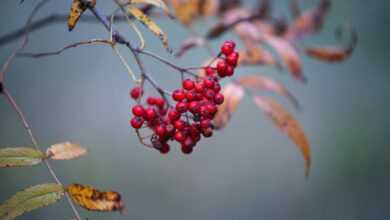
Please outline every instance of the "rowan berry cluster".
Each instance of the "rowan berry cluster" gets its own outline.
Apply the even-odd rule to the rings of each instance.
[[[144,128],[150,129],[153,133],[150,137],[151,146],[164,154],[168,153],[170,149],[169,141],[177,141],[181,146],[181,151],[186,154],[190,154],[195,146],[201,139],[201,137],[208,138],[213,135],[214,126],[212,121],[218,110],[218,106],[224,102],[224,96],[220,93],[221,87],[219,80],[225,77],[232,76],[237,65],[239,56],[235,49],[235,43],[232,41],[226,41],[222,46],[215,67],[208,66],[204,68],[205,75],[196,79],[184,79],[182,82],[182,88],[173,91],[171,97],[176,105],[171,105],[166,97],[159,97],[149,96],[146,100],[146,104],[142,105],[141,100],[144,90],[140,87],[135,87],[130,92],[130,96],[139,103],[131,108],[133,116],[130,122],[131,126],[137,130]]]

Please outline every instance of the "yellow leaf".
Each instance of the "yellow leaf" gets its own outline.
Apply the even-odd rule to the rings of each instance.
[[[85,3],[84,3],[80,0],[73,0],[68,18],[67,23],[68,21],[68,27],[69,31],[73,30],[73,29],[82,15],[84,11],[88,8],[88,5],[94,7],[96,4],[96,0],[88,0],[86,5]]]
[[[169,10],[167,6],[164,2],[165,1],[159,0],[128,0],[126,1],[130,4],[149,4],[160,8],[164,10],[163,11],[167,13],[168,14],[169,14]]]
[[[223,104],[218,107],[218,111],[214,119],[214,122],[217,128],[217,129],[221,129],[225,127],[230,120],[232,116],[232,115],[236,110],[241,100],[244,96],[245,92],[243,88],[241,86],[234,83],[229,83],[231,84],[228,84],[223,88],[222,93],[224,96],[224,100]]]
[[[172,4],[175,11],[176,17],[181,23],[187,26],[191,25],[192,21],[199,17],[200,16],[208,16],[215,15],[217,12],[219,8],[219,1],[215,0],[172,0]]]
[[[301,152],[304,158],[305,162],[305,173],[307,177],[310,170],[311,160],[310,151],[310,147],[302,128],[293,116],[289,113],[278,103],[272,99],[267,97],[259,96],[254,97],[254,101],[258,108],[264,111],[266,115],[270,117],[276,126],[284,133],[288,135],[291,140],[295,143]]]
[[[49,158],[56,160],[68,160],[72,159],[77,158],[86,154],[87,150],[83,148],[79,145],[77,144],[73,144],[69,142],[64,142],[66,143],[61,143],[53,145],[49,148],[47,149],[46,153]]]
[[[95,211],[122,211],[124,207],[121,201],[121,196],[119,193],[111,191],[104,192],[89,186],[77,184],[71,184],[67,189],[68,192],[72,199],[80,206],[88,210]]]
[[[168,39],[167,35],[163,32],[157,24],[149,17],[145,14],[139,9],[138,8],[129,6],[128,9],[129,13],[130,13],[138,20],[148,28],[154,34],[162,41],[163,45],[168,51],[168,52],[172,53],[172,51],[169,46]]]

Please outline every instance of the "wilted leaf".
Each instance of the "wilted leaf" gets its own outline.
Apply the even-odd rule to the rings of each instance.
[[[66,143],[61,143],[53,145],[47,149],[46,153],[48,158],[49,157],[55,160],[68,160],[77,158],[86,154],[87,150],[83,148],[79,145],[77,144],[73,144],[69,142],[64,142]]]
[[[10,167],[29,166],[39,164],[45,157],[44,153],[41,152],[32,148],[27,148],[22,147],[18,148],[6,148],[0,149],[0,167]]]
[[[204,45],[205,43],[205,42],[204,38],[200,37],[191,37],[187,39],[181,44],[180,50],[174,55],[178,57],[179,57],[183,56],[186,52],[193,48],[199,47]]]
[[[229,83],[231,84],[228,84],[223,88],[222,93],[224,96],[224,103],[218,107],[218,111],[214,119],[214,122],[217,129],[221,129],[225,127],[230,120],[232,116],[232,115],[236,110],[241,100],[244,96],[245,92],[243,88],[240,86],[234,83]]]
[[[121,201],[121,197],[119,193],[111,191],[103,192],[96,189],[92,187],[78,184],[71,184],[67,189],[68,193],[75,202],[82,207],[88,210],[95,211],[122,211],[124,207]]]
[[[165,13],[169,14],[169,10],[167,6],[164,2],[165,1],[159,0],[129,0],[125,1],[128,2],[130,4],[148,4],[161,8]]]
[[[284,63],[292,74],[295,79],[305,82],[306,80],[302,74],[302,68],[298,53],[297,52],[295,48],[291,45],[291,43],[282,38],[274,36],[268,35],[264,35],[263,38],[265,42],[275,49],[275,50],[279,55],[282,59]]]
[[[163,45],[168,51],[168,52],[172,53],[172,51],[169,46],[168,39],[167,35],[163,32],[157,24],[149,17],[145,14],[139,9],[135,7],[131,7],[131,5],[128,9],[129,13],[130,13],[143,24],[154,34],[160,39],[163,44]]]
[[[310,147],[303,130],[294,117],[289,113],[278,103],[272,99],[267,97],[257,96],[254,99],[255,104],[269,116],[277,127],[284,133],[288,135],[291,140],[295,143],[301,152],[304,158],[305,162],[305,169],[306,177],[309,173],[311,163]]]
[[[309,10],[300,14],[296,19],[289,27],[284,37],[288,40],[291,41],[295,41],[300,39],[304,36],[308,34],[312,34],[318,31],[322,26],[324,19],[325,16],[329,10],[330,6],[330,1],[328,0],[321,0],[318,6],[315,8]]]
[[[86,0],[87,4],[84,3],[80,0],[73,0],[68,18],[68,27],[69,31],[73,30],[73,29],[84,12],[88,7],[88,5],[92,6],[93,8],[96,4],[96,0]]]
[[[351,39],[348,45],[349,46],[343,47],[330,46],[326,47],[311,47],[305,48],[305,53],[310,56],[317,59],[328,62],[332,63],[335,62],[341,62],[348,58],[349,58],[357,44],[357,36],[356,32],[352,30],[351,35]],[[338,31],[340,32],[336,32],[339,36],[337,37],[341,38],[342,30]]]
[[[263,49],[263,48],[253,45],[245,51],[240,51],[239,54],[239,65],[254,65],[261,64],[272,65],[276,65],[278,66],[279,64],[275,59],[271,53]]]
[[[176,17],[182,24],[189,26],[196,19],[200,16],[204,16],[204,17],[213,15],[217,13],[219,6],[219,1],[215,0],[172,0],[171,2],[175,11]]]
[[[56,184],[41,184],[26,189],[17,193],[9,199],[0,205],[0,220],[9,220],[14,219],[26,212],[52,204],[59,200],[64,194],[64,190],[62,185]]]
[[[266,90],[277,93],[278,94],[287,97],[292,103],[296,108],[299,108],[299,104],[297,100],[288,90],[285,86],[279,83],[268,77],[259,75],[247,75],[249,76],[244,76],[240,77],[237,79],[238,83],[245,87],[252,89],[259,90]]]

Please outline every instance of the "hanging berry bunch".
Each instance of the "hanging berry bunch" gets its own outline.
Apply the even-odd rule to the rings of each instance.
[[[239,56],[235,49],[235,43],[232,41],[227,41],[223,43],[220,53],[215,59],[219,59],[215,67],[211,66],[202,67],[205,73],[204,77],[196,77],[196,79],[183,79],[181,88],[174,90],[170,95],[175,104],[171,104],[169,98],[162,95],[161,97],[149,96],[142,103],[143,93],[143,88],[138,86],[133,88],[130,92],[130,97],[137,101],[137,104],[132,107],[132,112],[133,116],[130,121],[131,126],[140,134],[141,129],[148,129],[152,131],[151,135],[141,138],[143,144],[158,150],[163,154],[169,153],[170,148],[169,141],[177,141],[181,146],[181,151],[186,154],[192,153],[193,149],[202,137],[207,138],[212,137],[214,128],[213,119],[218,110],[218,106],[224,102],[224,96],[220,93],[221,87],[219,80],[225,77],[232,76],[237,65]],[[144,139],[149,139],[151,142],[145,142]]]

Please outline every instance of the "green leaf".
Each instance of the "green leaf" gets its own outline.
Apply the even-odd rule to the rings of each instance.
[[[167,50],[170,53],[172,53],[172,51],[170,47],[169,48],[168,38],[167,36],[155,22],[149,17],[145,14],[139,9],[135,7],[130,7],[132,6],[128,7],[128,12],[133,15],[133,16],[143,24],[155,35],[160,39],[163,44],[163,45]]]
[[[8,148],[0,149],[0,167],[10,167],[29,166],[39,164],[45,156],[45,154],[40,151],[36,150],[32,148],[18,147],[20,148]]]
[[[9,220],[14,219],[26,212],[52,204],[59,200],[64,194],[64,189],[62,185],[56,184],[43,184],[39,185],[33,186],[17,193],[9,199],[0,205],[0,220]]]

